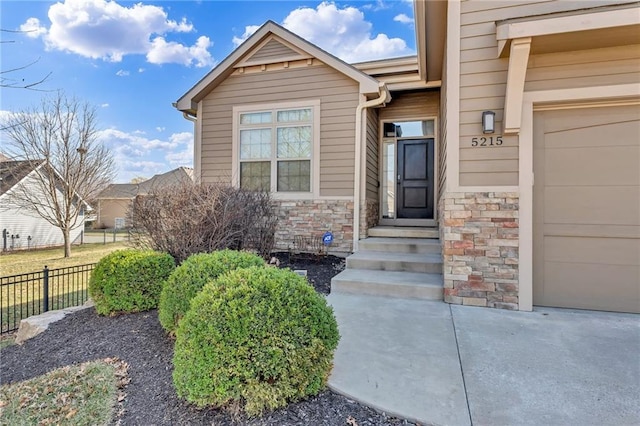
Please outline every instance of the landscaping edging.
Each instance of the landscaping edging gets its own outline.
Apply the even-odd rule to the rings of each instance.
[[[50,311],[21,320],[20,325],[15,340],[15,344],[21,344],[25,341],[36,336],[48,329],[49,325],[63,319],[68,315],[94,306],[93,302],[90,298],[87,302],[80,306],[71,307],[58,310]]]

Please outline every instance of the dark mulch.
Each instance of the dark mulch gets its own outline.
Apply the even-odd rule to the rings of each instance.
[[[288,267],[293,270],[307,270],[307,278],[317,291],[322,294],[326,295],[330,294],[331,278],[343,270],[345,266],[345,259],[333,256],[324,256],[304,255],[291,256],[287,253],[280,252],[273,255],[280,261],[279,267],[284,268]]]
[[[212,409],[199,410],[178,399],[174,391],[171,380],[173,341],[166,336],[158,322],[156,311],[124,315],[110,318],[98,316],[92,308],[75,313],[50,326],[48,330],[20,346],[16,345],[0,350],[0,383],[9,383],[35,377],[62,366],[109,357],[118,357],[129,364],[129,375],[131,380],[125,391],[127,395],[123,405],[125,412],[121,420],[123,425],[226,425],[235,424],[258,425],[360,425],[394,425],[409,424],[403,420],[388,417],[367,407],[327,390],[319,395],[256,419],[233,419],[226,413]],[[342,259],[328,258],[318,262],[295,261],[290,265],[296,269],[307,269],[309,277],[319,291],[328,293],[330,279],[341,267]]]

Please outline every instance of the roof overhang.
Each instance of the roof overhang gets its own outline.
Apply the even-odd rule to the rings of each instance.
[[[419,73],[418,56],[414,55],[412,56],[371,61],[352,64],[355,68],[373,77],[377,80],[386,84],[387,88],[391,91],[401,91],[423,89],[440,87],[440,80],[434,81],[426,81],[421,78]]]
[[[512,19],[496,22],[496,36],[498,43],[498,57],[509,57],[511,40],[532,37],[531,54],[538,54],[587,49],[591,49],[640,43],[640,8],[638,2],[634,3],[580,10],[576,11]]]
[[[418,64],[418,70],[420,78],[426,82],[441,80],[442,69],[445,51],[444,50],[446,34],[447,12],[447,0],[432,1],[424,0],[414,0],[414,14],[416,34],[416,41]]]
[[[177,109],[192,115],[196,115],[198,103],[218,85],[234,72],[236,66],[257,46],[273,35],[279,37],[298,52],[303,52],[340,72],[359,83],[359,92],[367,96],[378,96],[380,92],[380,86],[378,81],[336,57],[330,54],[298,36],[272,21],[268,21],[218,65],[178,100],[174,105]]]
[[[498,42],[497,57],[508,57],[509,61],[505,99],[503,125],[503,134],[519,134],[521,125],[522,106],[528,61],[531,54],[551,53],[636,44],[640,42],[640,3],[636,3],[579,10],[575,11],[519,18],[496,22],[496,38]]]

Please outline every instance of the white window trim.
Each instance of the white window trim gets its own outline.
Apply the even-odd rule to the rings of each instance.
[[[233,106],[232,131],[232,184],[236,187],[240,187],[240,160],[239,155],[240,137],[240,114],[242,113],[290,109],[311,108],[313,119],[311,123],[312,129],[312,144],[310,184],[311,192],[282,192],[272,191],[271,193],[274,199],[290,199],[297,200],[318,198],[320,191],[320,99],[315,100],[295,101],[264,104],[253,104],[237,106]],[[272,173],[272,189],[278,183],[273,181],[273,171]]]

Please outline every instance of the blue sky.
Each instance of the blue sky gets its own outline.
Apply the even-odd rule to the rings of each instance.
[[[183,165],[192,166],[193,127],[171,104],[228,55],[240,43],[267,20],[273,20],[344,60],[354,62],[415,54],[415,42],[412,1],[403,0],[381,0],[336,2],[300,1],[155,1],[132,2],[99,0],[4,1],[0,2],[0,29],[28,31],[21,33],[1,32],[1,69],[5,71],[36,62],[28,68],[2,76],[32,82],[51,74],[39,89],[54,91],[60,89],[96,106],[100,124],[100,138],[114,153],[119,167],[116,182],[127,182],[138,176],[148,177]],[[0,114],[23,109],[38,103],[47,92],[4,88],[0,94]]]

